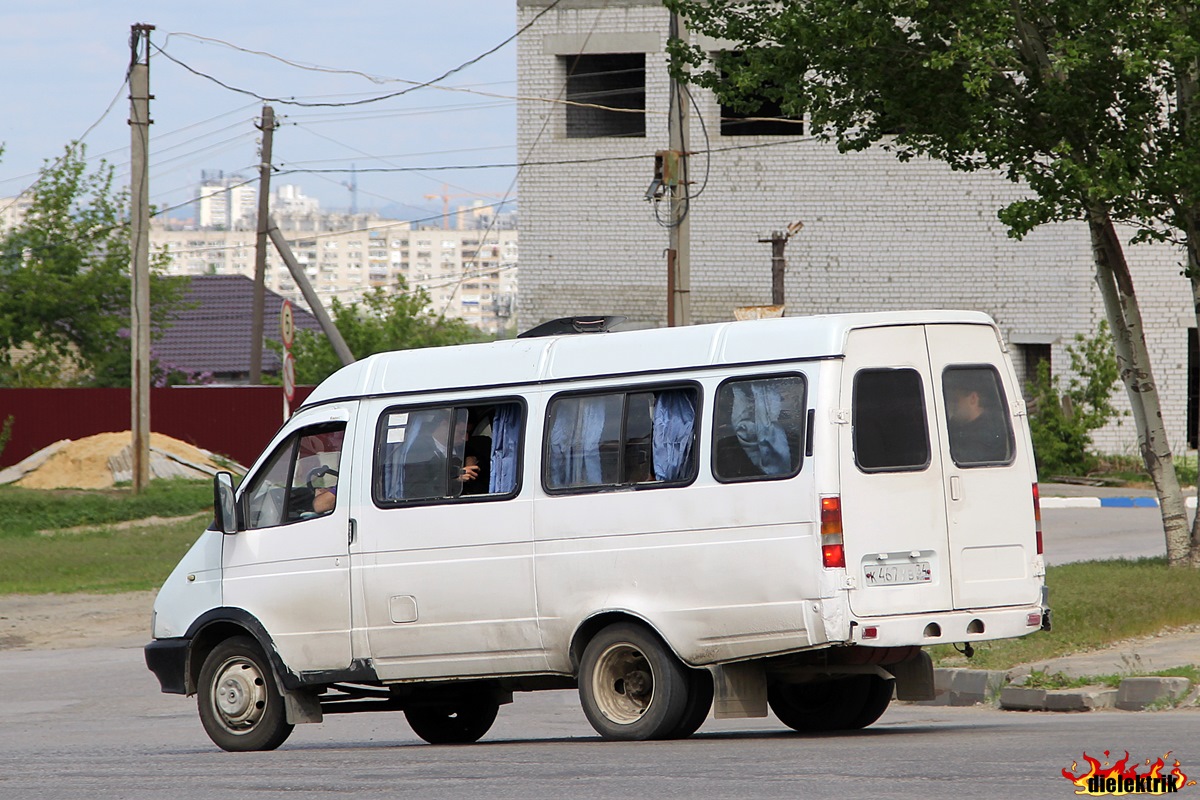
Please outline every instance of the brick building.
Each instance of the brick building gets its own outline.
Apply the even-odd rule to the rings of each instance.
[[[1021,188],[995,173],[960,174],[930,159],[901,163],[881,148],[845,155],[814,138],[803,122],[751,123],[722,110],[712,93],[695,88],[685,140],[694,197],[690,205],[691,305],[695,323],[731,319],[734,307],[771,302],[770,245],[758,241],[798,220],[805,226],[787,245],[786,314],[960,307],[991,313],[1011,346],[1018,373],[1031,376],[1035,362],[1048,357],[1056,374],[1070,366],[1065,348],[1077,333],[1092,334],[1105,312],[1093,276],[1089,236],[1083,223],[1045,225],[1018,243],[995,216],[998,209],[1021,196]],[[522,266],[520,328],[575,313],[619,313],[646,327],[666,324],[666,230],[656,219],[654,204],[644,199],[653,174],[653,153],[668,148],[666,42],[670,15],[657,0],[562,0],[518,39],[518,161],[531,163],[520,172]],[[1188,343],[1196,328],[1188,283],[1180,274],[1180,254],[1168,246],[1126,248],[1148,329],[1148,341],[1172,445],[1180,453],[1188,431],[1188,374],[1198,371]],[[1101,431],[1096,445],[1110,452],[1136,452],[1132,421]],[[519,28],[550,6],[550,0],[516,0]],[[609,106],[621,112],[561,103],[562,99]]]

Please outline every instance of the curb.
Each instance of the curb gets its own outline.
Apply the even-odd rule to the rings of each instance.
[[[1107,497],[1074,497],[1053,496],[1040,498],[1040,509],[1086,508],[1158,508],[1158,498],[1143,496]],[[1188,495],[1185,499],[1185,506],[1190,509],[1197,509],[1197,497]]]
[[[936,706],[966,706],[997,703],[1001,710],[1015,711],[1082,712],[1100,709],[1116,709],[1126,711],[1142,711],[1149,708],[1172,707],[1196,702],[1198,689],[1185,678],[1173,677],[1133,677],[1122,680],[1119,688],[1083,687],[1077,689],[1055,690],[1028,688],[1021,685],[1022,677],[1009,683],[1009,674],[1002,671],[976,670],[956,668],[939,668],[934,670],[934,700],[914,701],[913,705]]]

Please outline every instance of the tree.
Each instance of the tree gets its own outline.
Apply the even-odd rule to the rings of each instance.
[[[102,160],[96,171],[88,173],[83,145],[71,144],[59,160],[46,164],[31,191],[32,203],[22,223],[0,238],[0,385],[31,386],[81,385],[128,386],[130,381],[129,317],[130,311],[130,250],[126,193],[112,191],[113,168]],[[152,265],[151,299],[153,320],[161,330],[183,295],[187,280],[162,276],[166,255],[158,253]]]
[[[1096,467],[1098,459],[1090,451],[1093,432],[1121,415],[1112,402],[1112,390],[1120,376],[1106,324],[1101,322],[1097,335],[1089,337],[1076,333],[1074,344],[1066,346],[1071,364],[1071,375],[1064,390],[1060,377],[1051,375],[1048,361],[1039,362],[1035,379],[1028,387],[1032,397],[1029,407],[1029,422],[1039,474],[1044,476],[1063,475],[1086,475]]]
[[[481,332],[460,320],[442,317],[430,311],[430,296],[424,288],[409,289],[401,278],[393,290],[380,287],[370,290],[358,304],[345,304],[336,298],[330,303],[330,315],[350,350],[358,359],[380,352],[467,343],[482,340]],[[326,378],[342,366],[327,338],[322,333],[308,330],[298,330],[291,348],[296,361],[296,379],[298,384],[315,384]]]
[[[669,44],[674,74],[715,91],[725,102],[749,107],[763,97],[778,102],[785,116],[808,115],[817,134],[845,151],[860,150],[882,141],[903,161],[922,155],[945,161],[953,170],[996,170],[1029,188],[1028,196],[998,211],[1017,239],[1043,223],[1080,219],[1089,226],[1095,271],[1138,434],[1140,451],[1159,495],[1169,563],[1200,565],[1197,531],[1191,533],[1163,422],[1133,282],[1113,220],[1146,223],[1153,192],[1148,191],[1159,160],[1152,146],[1172,116],[1172,47],[1195,56],[1189,33],[1171,29],[1178,9],[1157,0],[813,0],[782,3],[762,0],[663,0],[670,9],[685,15],[692,30],[735,43],[714,65],[703,48],[677,40]]]

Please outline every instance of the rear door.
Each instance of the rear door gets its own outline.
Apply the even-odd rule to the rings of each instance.
[[[1039,598],[1040,580],[1036,575],[1036,533],[1032,501],[1033,467],[1029,462],[1022,403],[993,327],[980,325],[928,325],[926,332],[934,381],[938,425],[942,431],[937,448],[945,471],[945,492],[950,548],[950,574],[955,609],[965,609],[1035,602]]]
[[[839,431],[842,518],[850,603],[853,613],[862,616],[897,614],[951,609],[953,604],[951,564],[944,486],[944,449],[937,444],[938,430],[934,414],[938,406],[923,325],[855,329],[848,334],[841,389],[842,404]]]

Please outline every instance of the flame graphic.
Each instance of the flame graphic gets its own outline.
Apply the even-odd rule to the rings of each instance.
[[[1197,784],[1181,771],[1180,761],[1174,760],[1171,772],[1163,773],[1170,751],[1153,762],[1146,758],[1145,765],[1149,767],[1148,771],[1139,773],[1138,762],[1129,767],[1130,752],[1125,751],[1124,757],[1109,766],[1105,766],[1098,760],[1083,752],[1083,757],[1088,765],[1088,770],[1076,776],[1077,762],[1072,763],[1070,770],[1062,769],[1062,776],[1077,787],[1075,794],[1093,796],[1121,796],[1138,794],[1159,795],[1176,792],[1186,786],[1193,786]],[[1107,760],[1110,754],[1105,750],[1104,755]],[[1113,784],[1108,783],[1109,778],[1114,779]]]

